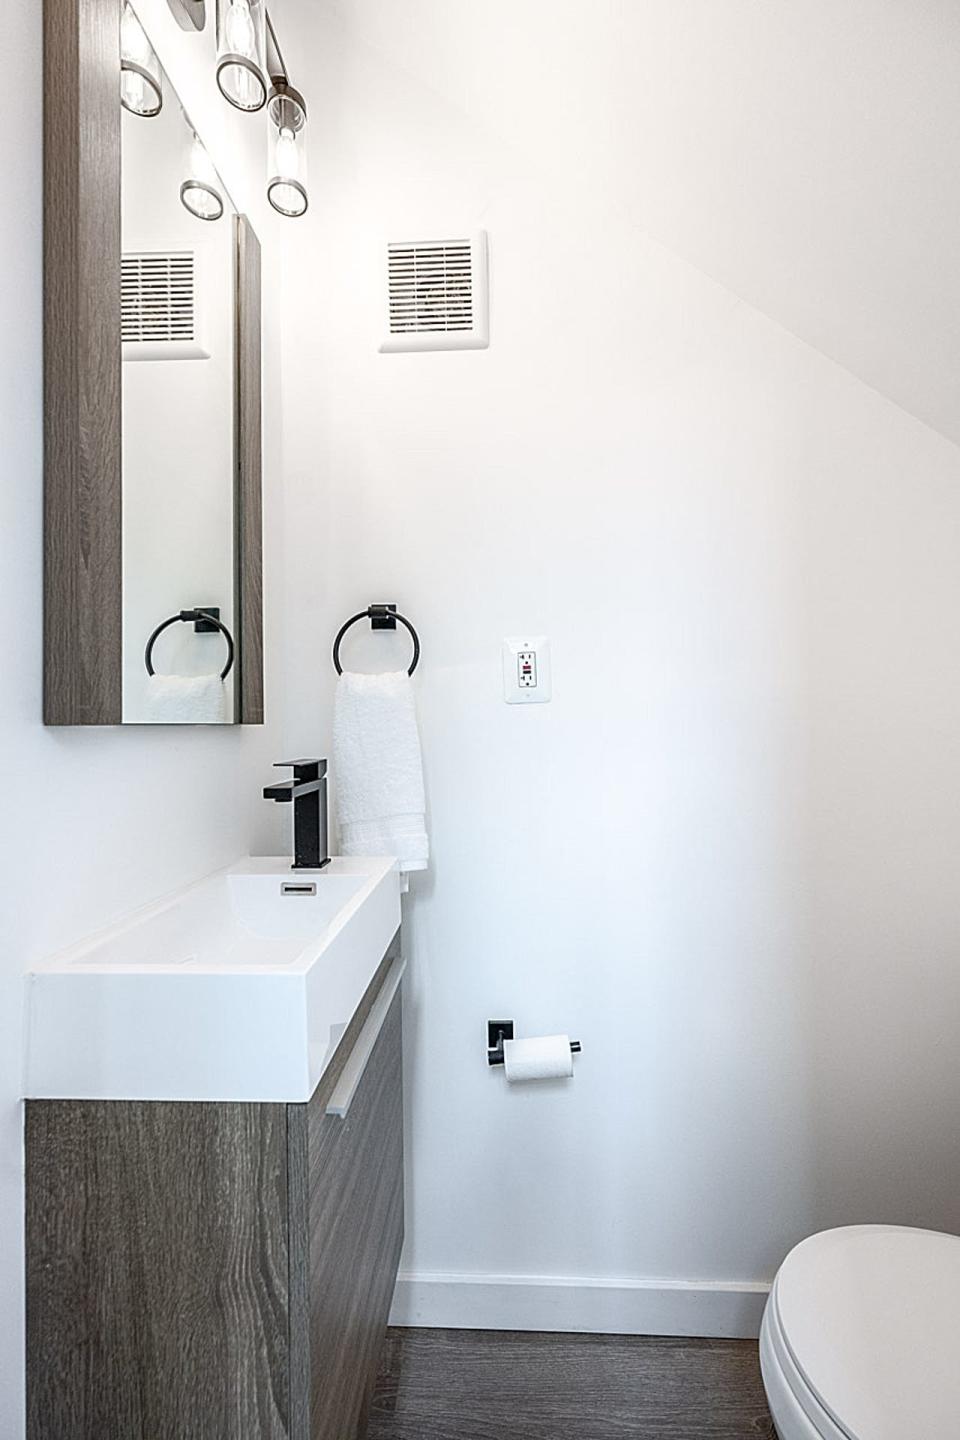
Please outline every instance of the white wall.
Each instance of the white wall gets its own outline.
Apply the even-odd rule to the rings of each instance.
[[[550,0],[434,0],[321,0],[355,36],[526,154],[561,185],[620,210],[651,235],[950,437],[960,442],[960,330],[943,319],[960,308],[960,213],[949,178],[960,141],[960,101],[954,69],[960,45],[960,8],[951,0],[721,0]]]
[[[324,642],[344,616],[370,601],[395,601],[419,626],[425,654],[418,679],[435,863],[408,908],[409,1225],[400,1316],[447,1322],[750,1328],[758,1305],[742,1307],[730,1282],[762,1286],[792,1243],[814,1228],[858,1219],[960,1228],[960,1160],[955,1141],[960,1030],[960,806],[960,450],[638,231],[614,209],[581,211],[578,173],[562,186],[338,27],[321,6],[299,5],[287,25],[311,85],[311,217],[296,231],[285,270],[290,323],[284,332],[286,487],[291,523],[312,542],[287,552],[284,668],[294,745],[307,743],[332,694]],[[384,240],[463,232],[487,226],[492,256],[492,348],[485,354],[382,356]],[[485,1019],[514,1015],[521,1034],[567,1030],[584,1042],[573,1084],[511,1091],[482,1061]],[[501,697],[500,638],[530,629],[552,638],[555,694],[551,706],[506,708]],[[527,1276],[557,1282],[555,1303],[527,1305],[531,1286],[469,1283]],[[663,1278],[693,1287],[681,1320],[669,1321]],[[585,1279],[609,1282],[611,1299],[577,1312]],[[618,135],[592,132],[609,169]],[[730,1301],[709,1309],[711,1283]]]
[[[40,5],[15,8],[7,18],[7,40],[19,59],[0,96],[0,164],[8,197],[0,218],[2,245],[0,380],[0,586],[4,616],[0,632],[0,845],[3,871],[0,904],[0,1436],[12,1440],[22,1433],[22,1304],[21,975],[30,962],[113,918],[260,845],[271,848],[275,818],[257,797],[271,761],[279,756],[274,732],[279,694],[275,667],[277,617],[268,604],[267,693],[274,723],[265,730],[138,729],[48,730],[41,725],[42,495],[41,328],[41,127],[37,97],[41,92]],[[267,335],[267,580],[282,559],[278,529],[280,444],[274,338]]]

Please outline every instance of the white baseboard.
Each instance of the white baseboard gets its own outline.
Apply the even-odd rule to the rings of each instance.
[[[685,1281],[654,1279],[611,1280],[556,1277],[437,1273],[400,1273],[389,1322],[394,1326],[742,1338],[755,1338],[759,1333],[761,1317],[770,1286],[759,1282],[719,1281]]]

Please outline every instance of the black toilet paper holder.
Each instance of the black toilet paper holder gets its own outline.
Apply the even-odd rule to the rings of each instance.
[[[487,1020],[487,1060],[489,1066],[504,1065],[504,1041],[514,1039],[514,1024],[513,1020],[507,1021]],[[575,1054],[580,1053],[582,1049],[581,1042],[573,1039],[570,1043],[571,1052]]]

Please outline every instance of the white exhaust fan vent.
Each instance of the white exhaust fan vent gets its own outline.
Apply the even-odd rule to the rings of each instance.
[[[393,242],[388,245],[388,337],[380,347],[382,352],[482,349],[489,345],[488,265],[486,232],[480,232],[471,238],[436,241]]]
[[[196,265],[193,251],[123,253],[121,268],[121,334],[124,360],[186,359],[208,358],[208,353],[198,342]]]

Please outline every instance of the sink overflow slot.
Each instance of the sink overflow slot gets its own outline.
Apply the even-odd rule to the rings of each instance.
[[[293,882],[283,882],[281,885],[281,894],[285,896],[316,896],[317,892],[317,887],[316,882],[295,883]]]

